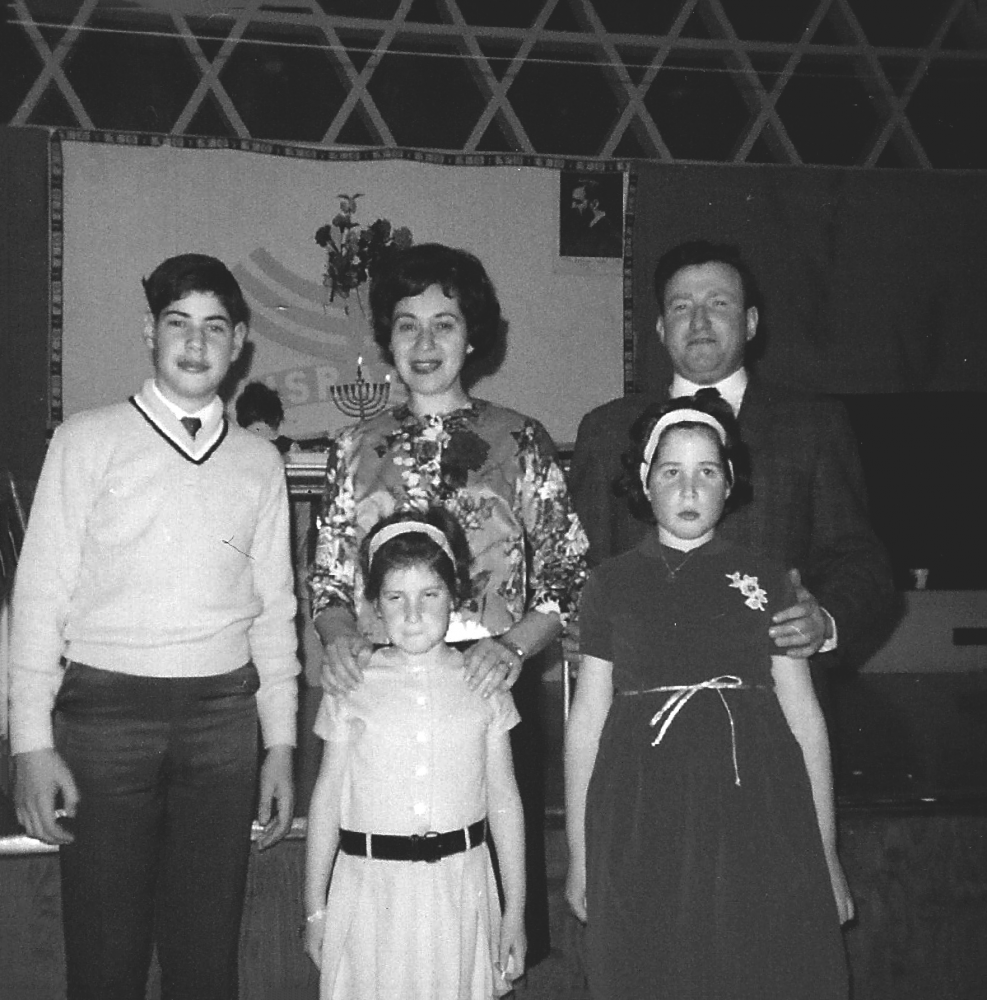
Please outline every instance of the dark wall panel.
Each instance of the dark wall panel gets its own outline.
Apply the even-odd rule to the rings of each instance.
[[[11,468],[25,498],[31,494],[44,456],[48,417],[49,338],[49,210],[48,131],[43,129],[0,127],[0,465]]]

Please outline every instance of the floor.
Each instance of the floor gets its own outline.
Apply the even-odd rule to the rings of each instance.
[[[561,817],[549,814],[546,832],[546,856],[549,897],[549,911],[552,951],[519,982],[515,992],[516,1000],[590,1000],[579,962],[581,947],[581,928],[569,909],[564,897],[567,851]]]
[[[562,952],[554,950],[549,956],[527,974],[517,986],[514,993],[515,1000],[590,1000],[590,996],[583,984],[580,976],[574,975],[570,964]]]

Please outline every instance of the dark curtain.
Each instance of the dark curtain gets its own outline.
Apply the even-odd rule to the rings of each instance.
[[[634,205],[632,274],[636,388],[645,388],[668,381],[671,371],[654,333],[657,309],[652,288],[652,273],[660,253],[683,240],[699,238],[739,243],[754,270],[766,302],[758,335],[761,373],[766,377],[816,390],[838,393],[883,393],[987,390],[987,313],[982,304],[987,278],[987,174],[814,168],[637,164],[637,194]]]
[[[49,414],[49,338],[50,306],[49,283],[49,136],[47,130],[0,126],[0,465],[12,470],[23,498],[31,496],[44,456]]]
[[[899,587],[912,587],[912,569],[925,569],[932,589],[987,588],[987,528],[979,484],[987,480],[987,311],[987,173],[639,164],[632,218],[634,389],[658,387],[671,381],[671,368],[655,334],[657,310],[651,279],[660,254],[681,241],[698,238],[738,243],[754,270],[764,299],[753,362],[765,378],[843,397],[859,443],[874,527],[889,549]],[[956,476],[956,489],[942,487],[947,473]]]

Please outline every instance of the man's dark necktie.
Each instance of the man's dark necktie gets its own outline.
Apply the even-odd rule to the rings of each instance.
[[[180,421],[187,431],[192,439],[194,440],[202,425],[201,418],[186,416],[179,419]]]

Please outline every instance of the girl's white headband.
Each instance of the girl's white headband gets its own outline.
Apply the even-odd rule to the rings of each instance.
[[[368,563],[372,564],[374,558],[381,545],[397,536],[408,533],[419,533],[424,534],[437,544],[455,565],[455,559],[447,537],[441,530],[432,525],[421,521],[410,520],[396,522],[384,527],[374,536],[369,545],[368,554]]]
[[[681,423],[700,423],[710,427],[715,430],[722,445],[726,445],[726,431],[720,422],[706,412],[694,409],[683,408],[671,411],[663,415],[656,423],[650,434],[644,450],[642,462],[640,468],[640,477],[646,494],[647,493],[649,473],[661,435],[671,426]]]

